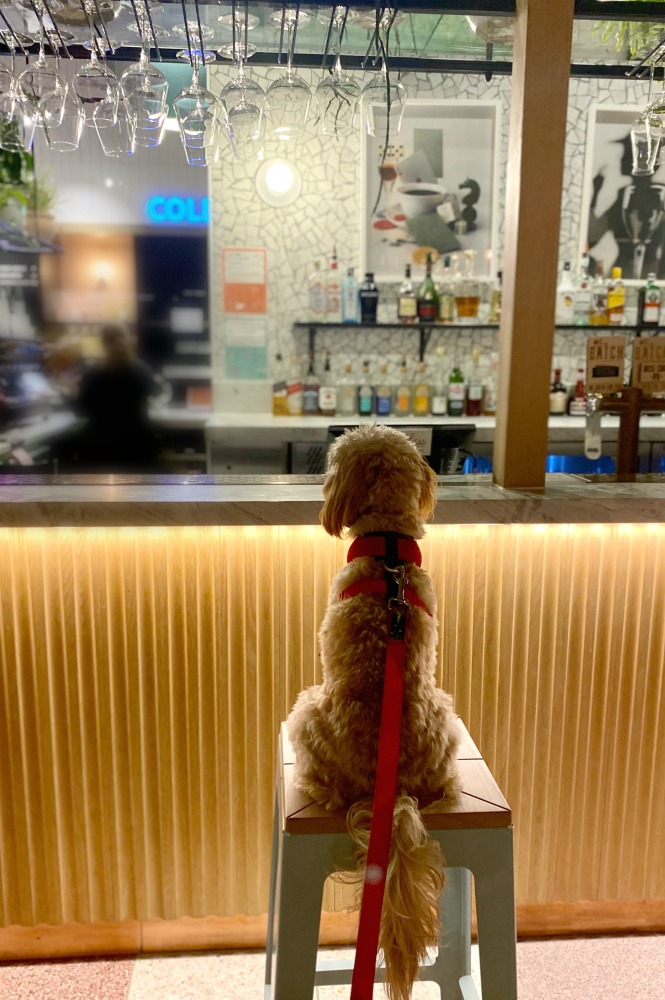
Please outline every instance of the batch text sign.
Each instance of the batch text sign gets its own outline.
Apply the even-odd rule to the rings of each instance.
[[[641,389],[648,394],[665,391],[665,336],[635,338],[633,347],[632,385]]]
[[[624,371],[626,340],[626,336],[610,336],[606,337],[592,337],[587,340],[587,392],[591,394],[603,394],[622,391],[624,383]]]

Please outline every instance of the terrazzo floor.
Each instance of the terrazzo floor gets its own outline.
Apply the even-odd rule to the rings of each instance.
[[[211,953],[116,959],[9,964],[0,964],[0,1000],[263,1000],[264,954],[255,952]],[[518,946],[519,1000],[662,1000],[665,996],[665,936],[649,935],[623,938],[617,937],[520,942]],[[349,986],[320,987],[313,1000],[349,1000]],[[439,1000],[439,990],[432,984],[422,983],[414,987],[413,1000]],[[472,969],[475,981],[479,983],[477,946],[473,946]],[[326,954],[350,955],[346,950],[325,949]],[[375,1000],[385,997],[382,987],[376,986]]]

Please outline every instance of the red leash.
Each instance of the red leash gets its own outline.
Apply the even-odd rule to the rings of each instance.
[[[408,606],[404,602],[392,601],[386,659],[375,786],[368,852],[350,1000],[372,1000],[373,995],[381,916],[392,835],[392,825],[397,783],[404,681],[404,666],[406,649],[404,635]]]

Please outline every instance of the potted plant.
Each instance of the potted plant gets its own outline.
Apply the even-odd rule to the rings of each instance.
[[[52,210],[57,201],[57,194],[55,186],[49,179],[34,176],[28,192],[26,230],[33,235],[50,242],[54,241],[57,229],[57,225]]]
[[[629,59],[633,59],[639,54],[645,54],[663,38],[664,32],[662,21],[656,22],[610,21],[595,22],[594,28],[598,31],[603,42],[614,40],[617,52],[626,54]],[[654,0],[654,2],[665,3],[665,0]]]
[[[24,150],[17,152],[0,149],[0,218],[19,229],[24,230],[29,198],[30,187],[34,179],[33,169],[34,165],[32,154]],[[10,122],[4,128],[12,127]]]

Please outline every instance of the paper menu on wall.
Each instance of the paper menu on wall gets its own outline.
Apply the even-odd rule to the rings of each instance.
[[[267,249],[228,248],[223,250],[223,308],[226,313],[235,314],[239,313],[266,314],[267,310]]]

